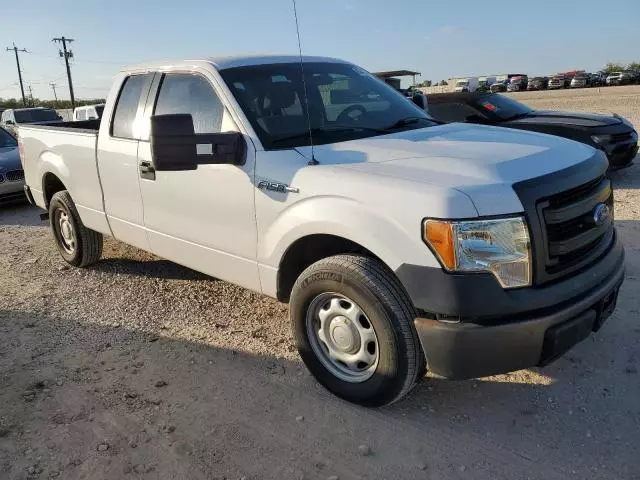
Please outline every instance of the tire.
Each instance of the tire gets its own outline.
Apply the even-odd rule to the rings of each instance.
[[[293,286],[290,303],[290,318],[299,354],[307,367],[320,384],[336,395],[350,402],[372,407],[387,405],[396,402],[409,392],[426,371],[426,361],[414,326],[415,310],[406,293],[390,270],[378,260],[362,255],[345,254],[329,257],[316,262],[303,271]],[[353,358],[361,356],[363,349],[367,349],[366,360],[353,365]],[[351,366],[331,358],[330,351],[346,360]],[[377,356],[376,362],[370,361],[374,351]],[[356,311],[356,321],[350,312]],[[351,349],[345,354],[342,347]],[[321,332],[327,332],[323,339]]]
[[[103,246],[103,238],[102,234],[89,229],[83,225],[74,203],[67,190],[63,190],[54,194],[49,205],[49,216],[50,224],[56,245],[63,259],[71,265],[78,267],[84,267],[94,264],[101,258]]]

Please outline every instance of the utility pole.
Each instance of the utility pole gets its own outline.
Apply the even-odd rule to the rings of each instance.
[[[69,49],[67,51],[67,43],[71,44],[75,39],[66,38],[63,36],[58,38],[53,38],[52,41],[58,43],[62,43],[63,49],[59,51],[60,57],[64,57],[65,61],[68,80],[70,93],[71,104],[72,108],[75,108],[75,100],[72,82],[69,62],[69,58],[73,58],[73,52]]]
[[[54,96],[56,104],[57,106],[58,100],[56,91],[56,87],[57,85],[53,82],[52,82],[48,85],[50,85],[53,91]]]
[[[22,105],[26,107],[26,100],[25,96],[23,83],[20,66],[18,53],[21,52],[26,53],[30,53],[25,49],[18,49],[14,42],[12,48],[8,47],[5,49],[8,51],[14,51],[17,66],[20,85],[23,103]]]

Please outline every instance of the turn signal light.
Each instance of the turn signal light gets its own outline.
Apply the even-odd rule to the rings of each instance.
[[[424,222],[424,238],[435,251],[443,265],[449,270],[455,269],[456,265],[456,258],[454,249],[453,234],[453,225],[449,222],[443,222],[436,220],[429,219]]]

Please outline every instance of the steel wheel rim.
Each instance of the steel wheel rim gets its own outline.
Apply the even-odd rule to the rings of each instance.
[[[61,209],[57,211],[56,218],[57,226],[59,234],[60,243],[64,251],[69,254],[73,254],[75,250],[76,245],[75,232],[69,216],[66,212]]]
[[[380,357],[378,340],[372,324],[362,309],[352,299],[337,293],[327,292],[318,295],[312,300],[307,311],[306,320],[306,331],[312,348],[316,356],[327,370],[341,380],[352,383],[359,383],[368,380],[376,371]]]

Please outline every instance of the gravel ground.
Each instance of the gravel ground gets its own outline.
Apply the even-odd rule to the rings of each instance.
[[[616,189],[616,221],[627,250],[627,275],[616,312],[604,329],[581,344],[551,366],[466,382],[449,382],[429,377],[405,400],[389,408],[368,411],[333,398],[313,381],[294,352],[285,305],[238,287],[201,275],[108,238],[103,260],[91,269],[68,269],[55,250],[48,228],[40,222],[37,209],[27,206],[0,208],[0,479],[44,478],[319,479],[639,479],[640,467],[636,448],[640,439],[640,383],[639,379],[640,305],[640,158],[634,167],[612,174]],[[523,93],[517,97],[536,107],[618,112],[640,125],[640,87],[595,90]]]

